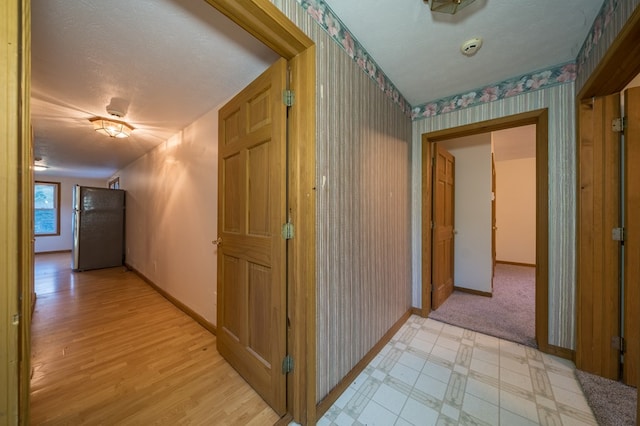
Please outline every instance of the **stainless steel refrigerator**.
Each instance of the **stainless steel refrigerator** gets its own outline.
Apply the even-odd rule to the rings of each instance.
[[[72,266],[73,271],[80,271],[120,266],[124,264],[124,236],[125,204],[125,190],[89,187],[76,185],[73,192],[73,200],[74,208],[72,229],[73,233]]]

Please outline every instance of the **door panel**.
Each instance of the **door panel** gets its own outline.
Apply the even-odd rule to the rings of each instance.
[[[620,226],[621,215],[620,202],[620,134],[612,130],[612,120],[620,115],[620,95],[592,99],[580,105],[578,234],[579,245],[578,254],[577,335],[576,364],[579,369],[615,380],[619,379],[620,353],[611,344],[613,338],[620,335],[620,243],[612,239],[611,232],[613,228]]]
[[[452,155],[438,144],[434,144],[434,162],[433,217],[433,256],[432,279],[433,285],[432,308],[437,309],[449,296],[453,292],[454,250],[454,178],[455,160]]]
[[[271,67],[221,109],[219,115],[219,212],[218,225],[220,241],[218,247],[218,350],[269,404],[280,415],[286,413],[286,377],[281,370],[281,364],[286,352],[286,282],[285,277],[286,243],[280,234],[280,226],[285,222],[286,166],[286,110],[282,100],[282,93],[285,87],[286,61],[281,59]]]
[[[637,220],[640,216],[640,162],[640,87],[628,89],[625,93],[625,115],[626,124],[624,136],[625,142],[625,225],[624,284],[624,313],[623,317],[626,348],[624,360],[623,381],[628,384],[634,386],[638,386],[638,366],[640,354],[640,332],[638,325],[640,302],[640,224]]]

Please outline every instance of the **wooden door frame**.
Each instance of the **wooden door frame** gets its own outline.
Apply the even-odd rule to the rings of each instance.
[[[548,109],[537,110],[429,133],[422,134],[422,275],[422,303],[421,314],[424,318],[429,315],[431,304],[431,246],[432,239],[430,230],[431,226],[432,184],[431,143],[532,124],[536,125],[536,258],[535,337],[541,351],[565,357],[571,357],[570,351],[548,344]]]
[[[295,367],[287,380],[287,410],[296,421],[305,424],[315,424],[316,393],[315,290],[315,177],[315,140],[316,99],[315,44],[269,0],[205,0],[288,61],[292,77],[292,88],[296,93],[296,102],[289,113],[289,195],[288,204],[295,229],[295,238],[289,242],[287,271],[288,283],[288,352],[294,359]]]
[[[316,418],[315,265],[315,175],[315,139],[316,99],[315,44],[278,9],[269,0],[205,0],[290,62],[292,77],[292,89],[297,92],[296,102],[289,115],[289,203],[292,219],[296,227],[296,237],[291,241],[288,256],[288,314],[290,322],[288,348],[296,363],[294,371],[288,378],[287,410],[297,422],[314,425]],[[30,2],[23,0],[7,0],[0,9],[5,12],[0,19],[0,49],[7,62],[0,70],[0,85],[7,88],[7,96],[0,98],[2,130],[6,143],[0,147],[0,197],[7,208],[0,210],[0,235],[7,245],[0,255],[0,330],[3,339],[0,354],[0,412],[7,419],[28,425],[29,412],[28,401],[19,405],[18,395],[29,395],[29,376],[26,370],[18,372],[16,359],[20,342],[26,347],[27,359],[30,355],[29,335],[25,320],[19,330],[6,320],[16,314],[19,294],[23,296],[23,304],[30,300],[28,276],[34,266],[28,264],[30,254],[20,255],[18,248],[23,250],[31,244],[31,228],[23,225],[29,221],[29,212],[21,200],[25,195],[32,159],[23,154],[30,135],[29,91],[31,76],[29,65],[30,51]]]
[[[580,121],[579,109],[583,102],[593,97],[606,96],[622,91],[633,78],[640,73],[640,46],[637,42],[640,38],[640,7],[637,7],[627,21],[597,66],[578,93],[576,97],[576,140],[579,141]],[[576,283],[577,292],[591,290],[583,287],[578,272]],[[580,249],[580,235],[577,235],[576,251]],[[636,415],[640,418],[640,404]],[[640,386],[637,390],[638,398],[640,398]],[[580,267],[578,263],[577,269],[579,273]],[[640,299],[635,301],[640,305]],[[578,187],[578,197],[580,192]]]

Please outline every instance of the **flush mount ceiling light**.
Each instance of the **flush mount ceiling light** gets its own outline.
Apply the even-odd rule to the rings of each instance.
[[[99,117],[95,117],[88,120],[92,123],[96,131],[110,137],[119,138],[124,138],[129,137],[134,128],[126,122],[119,120],[125,116],[128,103],[126,100],[119,98],[112,98],[110,103],[106,108],[107,112],[112,116],[118,119],[109,118]]]
[[[106,135],[110,137],[119,138],[124,138],[129,137],[133,129],[128,123],[121,121],[108,118],[99,117],[95,117],[88,120],[93,123],[94,129],[98,132]]]
[[[431,0],[430,8],[432,11],[453,14],[472,3],[472,2],[476,0]],[[430,0],[424,0],[425,4]]]
[[[42,158],[40,157],[35,157],[34,159],[33,170],[36,171],[43,171],[49,168],[48,167],[45,163],[44,163]]]

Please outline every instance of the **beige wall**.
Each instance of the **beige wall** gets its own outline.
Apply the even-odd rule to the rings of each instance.
[[[37,181],[56,182],[60,183],[60,235],[56,236],[48,236],[36,237],[35,242],[35,253],[42,253],[46,252],[71,250],[73,242],[72,227],[72,215],[73,209],[72,200],[73,188],[75,185],[99,187],[106,187],[107,183],[105,180],[47,176],[36,172],[33,180]]]
[[[454,227],[456,231],[454,242],[454,286],[485,292],[492,292],[491,219],[491,133],[447,140],[443,144],[455,158],[455,217]]]
[[[496,236],[496,260],[503,261],[530,264],[535,264],[536,242],[536,185],[536,158],[524,158],[504,161],[496,161],[496,223],[497,227]]]
[[[216,324],[216,250],[211,241],[217,238],[217,108],[212,110],[180,132],[116,174],[120,179],[120,188],[127,190],[126,241],[126,262],[139,271],[161,288],[213,324]]]

